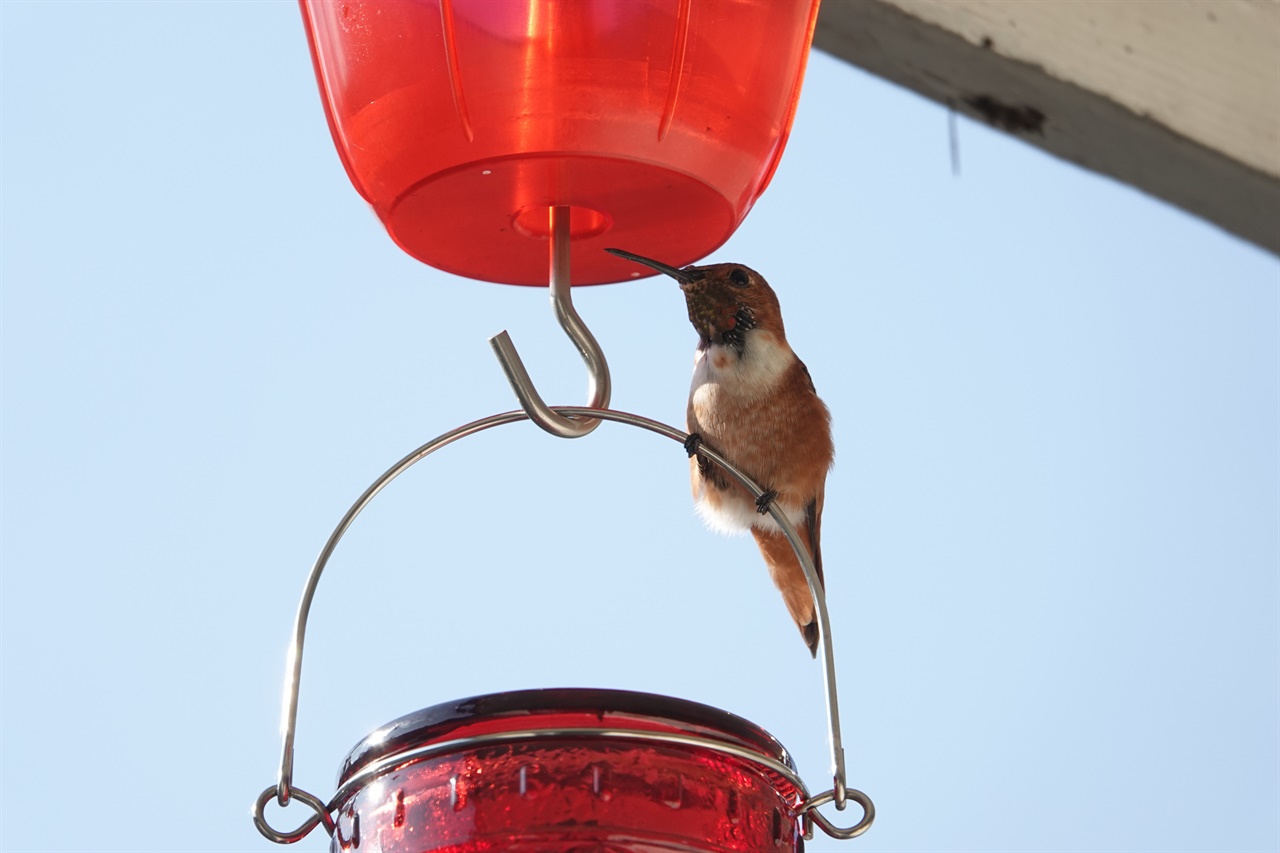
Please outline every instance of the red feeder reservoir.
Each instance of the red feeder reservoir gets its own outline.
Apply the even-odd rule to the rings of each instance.
[[[788,753],[773,737],[744,719],[698,703],[642,693],[607,690],[559,689],[501,693],[441,704],[401,718],[372,733],[347,756],[341,775],[331,850],[370,853],[480,853],[484,851],[651,853],[677,851],[727,853],[793,853],[802,846],[801,806],[806,798]]]
[[[324,106],[339,154],[352,181],[402,249],[427,264],[461,276],[503,283],[547,285],[548,207],[570,206],[574,285],[635,278],[635,266],[598,250],[619,244],[681,266],[709,254],[732,234],[766,186],[780,157],[792,122],[818,10],[816,0],[300,0]]]

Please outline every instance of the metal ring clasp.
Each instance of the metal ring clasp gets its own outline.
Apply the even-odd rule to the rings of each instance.
[[[335,830],[335,823],[329,813],[326,805],[318,798],[302,789],[291,788],[291,799],[295,799],[311,807],[316,812],[292,832],[280,832],[270,826],[265,817],[265,809],[268,802],[273,799],[278,799],[278,789],[275,784],[264,790],[255,803],[251,813],[255,825],[262,835],[275,843],[286,844],[296,843],[305,837],[318,825],[323,825],[327,833],[332,836]]]
[[[845,789],[846,798],[859,804],[864,813],[862,818],[854,827],[845,828],[837,827],[817,810],[821,806],[838,800],[834,789],[810,797],[801,807],[801,814],[804,820],[804,839],[811,840],[814,835],[813,827],[816,823],[828,836],[841,840],[852,839],[864,833],[875,820],[875,806],[867,795],[855,789]]]

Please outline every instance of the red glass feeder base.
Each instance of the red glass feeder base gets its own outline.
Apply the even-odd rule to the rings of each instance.
[[[684,700],[624,691],[561,689],[494,694],[443,704],[403,717],[372,733],[347,756],[339,781],[338,812],[331,850],[370,853],[479,853],[483,851],[641,853],[672,851],[767,853],[803,850],[799,809],[806,796],[787,752],[772,736],[747,721],[720,710]]]

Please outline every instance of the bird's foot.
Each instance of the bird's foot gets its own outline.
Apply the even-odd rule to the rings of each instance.
[[[693,457],[697,452],[702,442],[702,437],[700,433],[690,433],[683,443],[684,448],[689,457]]]
[[[771,506],[777,496],[777,492],[772,489],[768,489],[756,499],[755,503],[758,513],[762,515],[768,514]]]

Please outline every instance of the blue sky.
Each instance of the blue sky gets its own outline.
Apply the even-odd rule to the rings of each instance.
[[[749,263],[776,286],[792,340],[834,415],[838,461],[828,485],[824,546],[851,783],[875,799],[880,819],[859,842],[816,841],[809,850],[1265,851],[1280,847],[1279,562],[1280,262],[1180,212],[962,119],[962,175],[951,175],[945,110],[815,53],[789,148],[771,186],[737,234],[711,258]],[[544,292],[460,280],[418,264],[397,250],[347,181],[327,134],[297,9],[292,3],[7,3],[3,4],[3,753],[0,846],[5,851],[260,851],[274,848],[253,830],[246,808],[276,774],[280,682],[292,614],[309,565],[340,515],[372,480],[410,449],[463,422],[516,407],[486,339],[506,327],[550,402],[580,404],[586,383],[576,353],[554,324]],[[520,423],[456,444],[409,472],[378,498],[344,540],[316,597],[302,688],[296,783],[327,798],[345,751],[380,723],[420,707],[480,692],[565,685],[631,688],[696,699],[749,717],[781,738],[816,791],[828,777],[821,681],[749,541],[706,532],[689,504],[683,452],[672,442],[608,423],[583,441],[561,441]],[[674,285],[653,279],[574,292],[613,369],[615,407],[680,424],[695,338]],[[319,834],[295,849],[325,850]]]

